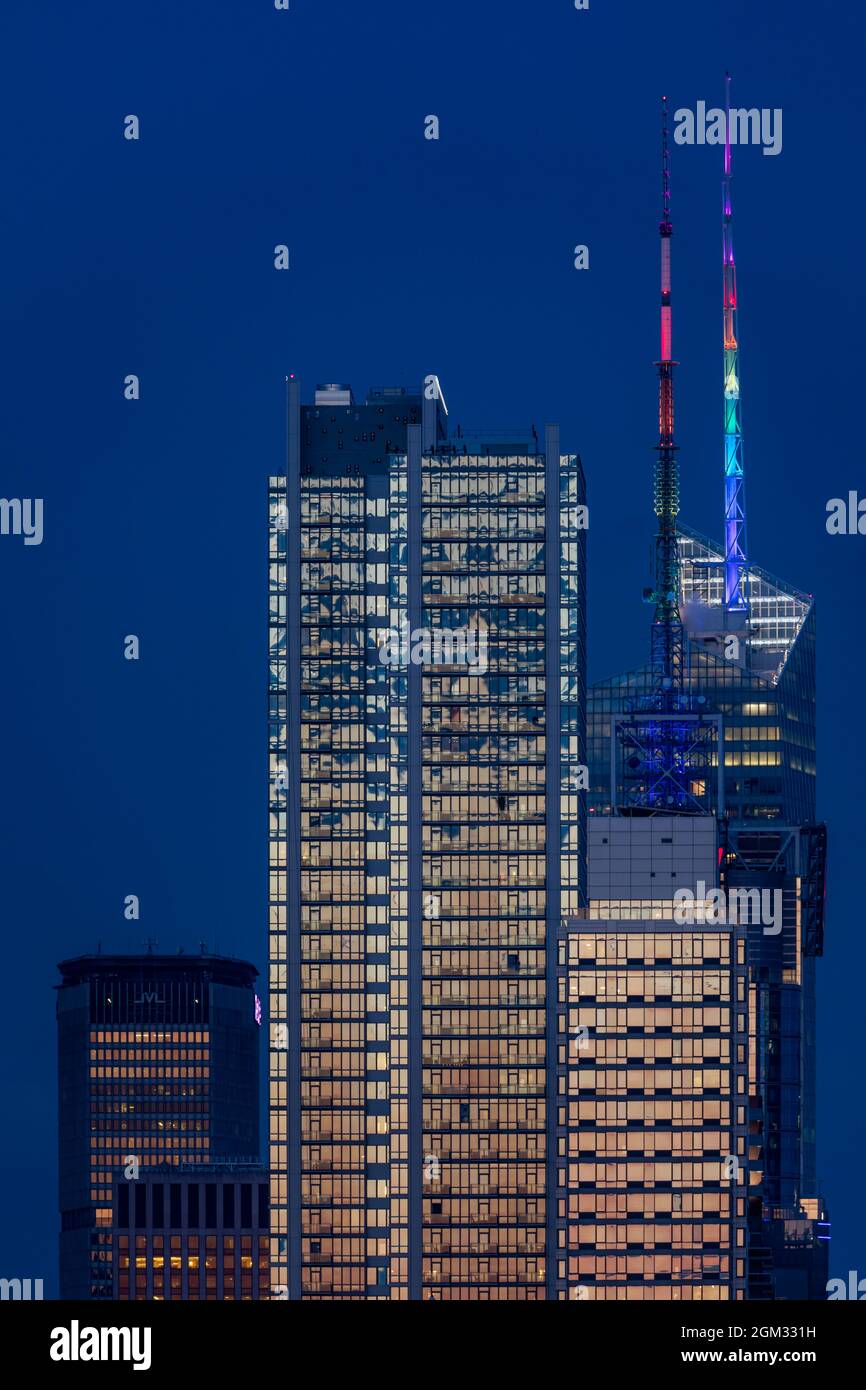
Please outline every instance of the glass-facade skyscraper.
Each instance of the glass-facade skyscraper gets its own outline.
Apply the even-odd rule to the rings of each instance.
[[[303,407],[297,380],[288,381],[288,469],[270,481],[271,1149],[272,1280],[275,1296],[329,1299],[531,1299],[567,1297],[566,1206],[556,1195],[566,1156],[567,998],[564,922],[585,910],[585,492],[580,460],[561,451],[556,427],[517,438],[449,432],[441,387],[431,376],[420,391],[376,390],[360,405],[347,387],[325,386]]]

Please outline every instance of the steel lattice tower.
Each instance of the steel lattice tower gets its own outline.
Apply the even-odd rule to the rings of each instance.
[[[674,439],[674,369],[672,336],[671,242],[673,232],[671,212],[668,117],[667,98],[662,100],[662,218],[659,225],[661,258],[660,359],[657,364],[659,376],[659,437],[654,475],[653,506],[658,525],[655,542],[654,611],[651,651],[654,685],[657,693],[682,690],[683,629],[679,613],[679,567],[676,523],[679,510],[679,476],[676,445]]]
[[[703,697],[693,697],[686,688],[684,627],[680,614],[680,572],[677,524],[679,509],[679,469],[675,439],[671,260],[672,236],[668,102],[662,98],[661,119],[662,215],[659,225],[661,270],[659,390],[659,434],[653,473],[653,506],[657,524],[653,586],[644,596],[654,607],[651,635],[651,692],[628,704],[628,717],[617,721],[613,737],[612,788],[618,806],[627,814],[703,814],[715,801],[713,762],[717,726],[705,717]]]

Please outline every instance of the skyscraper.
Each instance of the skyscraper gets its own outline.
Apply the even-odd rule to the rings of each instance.
[[[711,799],[717,818],[727,883],[781,894],[780,930],[749,930],[750,1008],[750,1298],[808,1297],[807,1288],[823,1288],[820,1271],[827,1259],[826,1211],[819,1191],[816,1154],[816,1076],[815,965],[823,951],[827,829],[815,819],[815,606],[812,598],[749,564],[750,640],[741,644],[739,659],[726,658],[722,623],[723,549],[681,524],[678,528],[681,608],[686,624],[684,686],[707,714],[720,722],[720,778],[714,778]],[[592,685],[588,694],[590,817],[607,818],[618,802],[611,742],[616,720],[640,704],[653,687],[653,673],[649,661],[627,673]],[[772,1249],[780,1273],[774,1275]]]
[[[669,499],[666,539],[674,521],[675,553],[662,571],[671,601],[662,616],[677,632],[677,670],[659,687],[657,603],[650,660],[624,674],[593,685],[587,698],[591,815],[652,813],[654,776],[673,740],[661,741],[659,711],[674,705],[674,780],[683,791],[680,812],[707,811],[718,820],[720,884],[727,889],[770,895],[772,919],[748,917],[746,939],[749,986],[749,1298],[815,1297],[827,1259],[828,1225],[816,1173],[815,1096],[815,959],[822,954],[827,829],[816,822],[815,606],[812,597],[768,574],[747,558],[737,287],[734,259],[730,140],[725,145],[723,196],[724,545],[716,544],[680,523],[675,454],[663,490],[655,477],[654,504],[658,516],[661,497]],[[669,198],[666,142],[663,137],[664,165],[662,376],[670,363],[670,324],[663,317],[670,305]],[[715,740],[697,740],[694,728],[716,724]],[[641,740],[622,738],[622,730],[637,726],[649,734]],[[673,444],[671,393],[670,425],[661,442]]]
[[[291,1298],[532,1299],[564,1296],[568,1277],[555,1257],[567,1217],[555,1198],[554,1157],[561,1149],[567,1124],[553,1101],[565,1084],[565,959],[557,943],[565,918],[584,909],[585,494],[580,460],[560,451],[557,427],[515,438],[447,432],[447,413],[438,380],[429,376],[421,392],[375,391],[359,406],[347,387],[319,387],[312,405],[301,407],[297,380],[288,382],[288,471],[270,483],[271,721],[271,1080],[272,1278]]]
[[[60,1249],[60,1297],[72,1299],[112,1298],[113,1185],[119,1168],[130,1175],[158,1164],[203,1163],[215,1157],[257,1156],[259,1147],[259,1034],[261,1007],[253,989],[258,971],[248,962],[203,953],[199,955],[88,955],[61,962],[57,1001],[59,1089]]]

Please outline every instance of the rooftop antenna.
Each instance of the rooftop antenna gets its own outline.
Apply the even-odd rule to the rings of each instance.
[[[659,434],[653,473],[653,505],[656,521],[653,585],[643,596],[654,607],[648,692],[626,702],[627,718],[617,721],[612,747],[611,797],[623,814],[704,814],[713,795],[712,780],[714,726],[703,717],[704,698],[687,689],[685,663],[686,643],[680,611],[680,569],[677,521],[679,510],[679,470],[675,432],[671,254],[672,232],[668,100],[661,98],[661,219],[659,223],[661,271],[659,389]]]
[[[672,331],[671,243],[672,237],[668,107],[667,98],[663,96],[661,140],[662,172],[662,216],[659,225],[661,258],[660,359],[657,364],[659,379],[659,439],[654,474],[653,502],[657,523],[653,600],[654,608],[651,643],[651,658],[654,693],[681,692],[683,681],[683,629],[679,611],[679,561],[676,525],[679,508],[679,471],[674,433],[674,369]]]
[[[731,189],[732,173],[730,107],[731,74],[726,72],[725,93],[726,116],[723,193],[723,308],[724,346],[724,464],[725,474],[724,597],[726,625],[742,626],[748,610],[748,573],[746,517],[740,389],[739,348],[737,334],[738,316],[736,272],[733,245],[733,227]],[[736,622],[730,625],[728,615],[736,615]]]

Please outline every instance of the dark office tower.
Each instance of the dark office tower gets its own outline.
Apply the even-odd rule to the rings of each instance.
[[[121,1172],[115,1173],[113,1263],[115,1300],[243,1301],[265,1299],[270,1295],[267,1170],[258,1162],[237,1160],[229,1163],[161,1164],[130,1180]]]
[[[776,923],[749,928],[750,1008],[752,1036],[750,1084],[751,1130],[750,1297],[784,1299],[826,1298],[830,1227],[818,1184],[816,1162],[816,1094],[815,963],[823,948],[826,834],[823,824],[750,826],[730,824],[724,870],[726,881],[776,901]]]
[[[67,1299],[112,1298],[112,1187],[119,1168],[129,1175],[161,1163],[204,1163],[216,1158],[259,1154],[258,1062],[261,1008],[253,987],[258,972],[247,962],[210,955],[89,955],[61,962],[57,1002],[59,1074],[60,1295]]]
[[[293,1299],[536,1299],[567,1296],[567,1270],[556,1256],[566,1216],[556,1201],[556,1163],[566,1125],[553,1101],[565,1079],[565,957],[556,944],[564,920],[584,908],[583,775],[585,499],[579,458],[560,454],[557,428],[519,438],[459,433],[449,443],[440,384],[431,376],[420,393],[374,392],[359,406],[346,387],[319,388],[313,405],[301,407],[297,381],[289,382],[287,475],[271,478],[271,1211],[273,1284]]]

